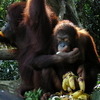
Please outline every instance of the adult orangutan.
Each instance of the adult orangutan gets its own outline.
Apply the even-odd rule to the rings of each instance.
[[[20,48],[21,48],[23,44],[22,45],[23,39],[25,37],[23,37],[25,33],[25,29],[22,25],[21,27],[20,24],[23,19],[23,14],[22,14],[26,5],[26,2],[19,2],[11,4],[8,8],[7,21],[3,27],[2,27],[1,31],[3,32],[4,36],[1,35],[0,38],[0,42],[6,42],[6,44],[10,44],[15,47]],[[18,32],[19,29],[23,30],[21,31],[23,32]],[[5,41],[8,40],[7,42]]]

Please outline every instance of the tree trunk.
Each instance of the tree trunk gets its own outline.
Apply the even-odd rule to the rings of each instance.
[[[50,5],[59,18],[59,20],[67,19],[71,21],[75,24],[79,26],[79,27],[83,27],[82,26],[79,20],[76,9],[74,0],[46,0],[48,5]]]

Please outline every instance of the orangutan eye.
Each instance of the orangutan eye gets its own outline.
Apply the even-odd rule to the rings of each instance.
[[[69,39],[67,38],[64,39],[65,42],[69,42]]]
[[[57,40],[58,42],[63,41],[59,38],[57,38]]]

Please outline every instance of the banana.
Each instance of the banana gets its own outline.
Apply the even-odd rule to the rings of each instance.
[[[77,98],[84,92],[80,90],[77,91],[71,94],[72,97],[76,99]]]
[[[78,79],[80,90],[82,90],[84,93],[85,89],[85,82],[83,78],[81,77],[78,78]]]
[[[67,84],[66,86],[67,78],[65,78],[64,80],[63,78],[62,87],[66,92],[67,88]]]
[[[73,75],[69,77],[69,85],[71,89],[75,90],[75,76]]]
[[[4,33],[3,35],[2,31],[0,31],[0,35],[4,37]]]
[[[71,75],[74,75],[73,72],[69,71],[71,72],[67,72],[67,73],[63,75],[63,79]]]
[[[67,74],[64,74],[62,78],[64,79],[64,78],[68,77],[69,72],[65,73]]]
[[[82,94],[78,97],[78,99],[85,100],[90,100],[90,98],[91,98],[89,94],[84,93]]]
[[[67,88],[67,87],[65,83],[67,82],[65,81],[67,80],[63,79],[62,86],[63,90],[65,90],[66,92]]]
[[[62,88],[66,91],[67,90],[69,92],[73,91],[71,89],[75,90],[75,84],[74,80],[75,76],[74,78],[75,74],[74,76],[73,71],[72,73],[71,71],[63,75],[63,77]]]
[[[66,91],[69,86],[69,80],[67,76],[65,79],[64,77],[62,84],[62,88]]]

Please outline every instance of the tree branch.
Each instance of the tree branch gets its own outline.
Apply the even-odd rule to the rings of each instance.
[[[17,50],[15,49],[10,49],[4,50],[6,49],[0,49],[0,60],[15,60]]]

